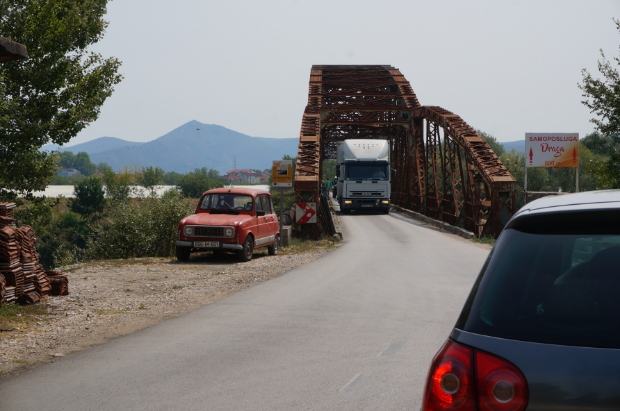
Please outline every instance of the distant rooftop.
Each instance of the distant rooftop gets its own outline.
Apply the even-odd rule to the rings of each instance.
[[[0,37],[0,63],[4,63],[13,61],[23,59],[28,57],[26,46],[3,37]]]

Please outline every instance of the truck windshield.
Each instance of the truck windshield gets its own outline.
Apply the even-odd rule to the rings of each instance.
[[[354,163],[352,164],[346,164],[346,171],[345,180],[388,180],[389,172],[387,164],[367,163]]]
[[[253,203],[251,195],[238,195],[227,193],[219,193],[217,194],[208,194],[203,197],[199,207],[203,210],[227,210],[248,211],[252,210]]]

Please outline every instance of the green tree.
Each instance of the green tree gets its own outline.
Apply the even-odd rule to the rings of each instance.
[[[89,155],[85,152],[79,152],[76,156],[70,151],[63,151],[58,154],[59,160],[59,166],[62,168],[72,168],[76,169],[82,173],[83,175],[88,177],[94,173],[96,169],[95,165],[91,161]]]
[[[81,215],[90,215],[103,212],[105,204],[104,191],[102,182],[98,177],[94,176],[77,183],[74,187],[75,198],[71,202],[71,210]]]
[[[487,133],[480,130],[476,130],[477,133],[487,142],[494,152],[498,157],[499,157],[506,152],[505,151],[504,146],[500,143],[499,143],[495,137],[490,134]]]
[[[74,168],[75,156],[71,151],[62,151],[57,154],[59,160],[58,164],[60,168]]]
[[[180,177],[177,184],[183,196],[189,198],[200,198],[204,192],[214,188],[223,187],[223,184],[218,181],[213,177],[219,177],[219,173],[215,170],[208,170],[205,168],[197,169],[193,172],[188,173]]]
[[[593,154],[600,155],[609,156],[613,149],[616,147],[617,143],[609,136],[602,135],[600,132],[594,131],[579,141],[590,150]]]
[[[585,69],[582,70],[583,83],[579,85],[585,99],[581,102],[588,107],[590,112],[601,118],[595,118],[590,120],[602,134],[617,137],[620,133],[620,75],[609,60],[607,60],[602,50],[599,50],[603,59],[598,61],[598,69],[605,79],[594,79],[590,73]],[[620,60],[617,56],[613,58],[614,65],[620,65]],[[613,19],[619,32],[620,30],[620,20]]]
[[[75,157],[74,168],[81,172],[83,175],[88,177],[95,173],[96,167],[91,161],[88,153],[84,152],[79,152]]]
[[[328,180],[333,181],[334,178],[336,173],[335,165],[336,167],[337,160],[333,159],[327,159],[323,161],[322,170],[322,178],[326,183]]]
[[[598,117],[590,120],[604,137],[611,139],[612,146],[607,153],[608,159],[593,163],[591,169],[599,175],[598,183],[603,188],[620,188],[620,74],[615,66],[620,65],[620,59],[614,56],[613,61],[607,60],[602,50],[600,50],[602,59],[598,61],[598,70],[604,79],[595,79],[586,69],[582,69],[582,83],[577,86],[582,90],[584,99],[582,103],[589,108],[591,112]],[[617,29],[620,31],[620,20],[613,19]]]
[[[90,46],[102,39],[108,23],[103,19],[108,0],[13,0],[0,3],[0,32],[4,36],[25,45],[29,54],[29,59],[0,65],[0,77],[4,80],[5,86],[0,95],[0,180],[1,194],[8,197],[44,189],[57,169],[57,155],[39,150],[46,143],[65,144],[99,116],[101,106],[122,78],[118,73],[120,62],[114,58],[105,59],[100,55],[89,51]],[[7,190],[15,190],[14,195]]]
[[[164,170],[159,167],[148,166],[148,167],[142,169],[142,178],[141,185],[152,192],[150,193],[152,194],[155,186],[161,184],[163,177],[165,173]]]
[[[162,177],[162,179],[166,185],[177,185],[177,183],[182,174],[175,172],[167,172],[169,173],[165,173]]]
[[[111,167],[104,163],[99,163],[98,168],[103,174],[103,182],[105,186],[105,193],[112,203],[116,204],[128,200],[132,190],[132,185],[137,185],[141,178],[138,170],[130,165],[116,171],[115,173]]]

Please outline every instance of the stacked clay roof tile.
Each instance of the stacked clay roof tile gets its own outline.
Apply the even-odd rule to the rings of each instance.
[[[68,280],[65,276],[52,271],[52,281],[38,260],[35,246],[36,242],[36,234],[30,226],[24,225],[17,229],[13,215],[14,203],[0,203],[0,304],[15,302],[33,304],[39,301],[41,297],[47,297],[51,295],[68,295]]]

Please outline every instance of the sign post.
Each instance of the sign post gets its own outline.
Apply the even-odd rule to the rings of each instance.
[[[283,211],[283,206],[284,202],[283,200],[285,187],[292,187],[292,182],[293,178],[292,171],[292,160],[274,160],[272,168],[272,187],[280,187],[280,220],[279,218],[280,233],[282,229]]]
[[[579,133],[525,133],[525,174],[524,189],[527,194],[527,169],[531,167],[552,168],[576,168],[576,192],[579,192],[579,178],[578,180],[579,169],[578,165],[579,137]]]

